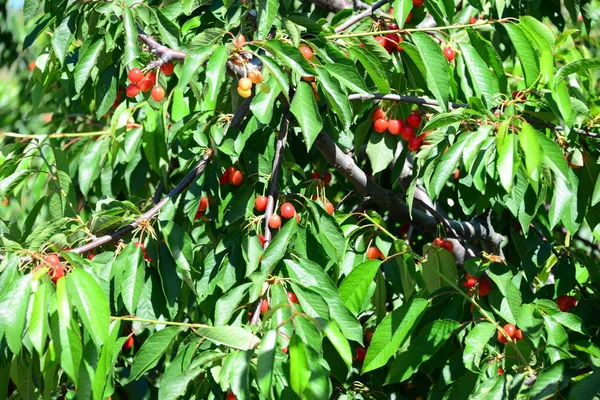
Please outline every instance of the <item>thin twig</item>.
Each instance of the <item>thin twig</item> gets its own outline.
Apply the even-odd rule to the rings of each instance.
[[[138,27],[138,37],[149,49],[152,54],[158,56],[158,60],[153,61],[148,64],[146,68],[149,70],[157,68],[173,60],[184,60],[186,56],[185,52],[178,50],[172,49],[159,43],[158,41],[151,36],[145,33],[142,29]]]
[[[372,6],[368,8],[364,11],[349,19],[335,29],[335,33],[339,33],[343,31],[361,21],[372,16],[376,10],[384,6],[389,3],[389,0],[380,0]]]

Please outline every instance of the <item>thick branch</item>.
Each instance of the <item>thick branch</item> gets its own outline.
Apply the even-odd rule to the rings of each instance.
[[[159,57],[159,59],[154,61],[150,62],[146,68],[150,70],[155,69],[171,61],[176,60],[185,60],[186,53],[182,51],[172,49],[161,44],[156,40],[152,37],[145,33],[142,29],[138,27],[138,38],[149,48],[151,53]]]
[[[325,132],[321,132],[314,143],[331,165],[346,177],[362,195],[370,197],[375,203],[391,212],[400,214],[406,218],[410,218],[409,208],[400,195],[382,188],[359,167],[354,163],[353,159],[345,154]],[[421,228],[435,232],[439,221],[449,228],[449,236],[459,239],[477,239],[489,241],[498,248],[504,237],[494,231],[487,221],[482,221],[475,219],[469,222],[450,220],[439,215],[433,216],[413,207],[412,218]]]
[[[422,98],[418,97],[389,94],[352,94],[348,97],[350,101],[361,100],[388,100],[423,105],[427,105],[437,107],[440,105],[436,100]],[[523,117],[526,121],[532,125],[550,129],[556,132],[561,133],[565,132],[563,128],[552,124],[525,117]],[[572,130],[581,135],[596,138],[600,138],[600,133],[591,132],[586,130],[573,128]],[[452,108],[469,108],[468,104],[456,103],[449,102],[449,106]]]

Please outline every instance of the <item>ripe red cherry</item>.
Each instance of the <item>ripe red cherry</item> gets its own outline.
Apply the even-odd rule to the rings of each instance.
[[[419,128],[421,124],[422,119],[419,113],[413,113],[409,115],[406,120],[407,125],[408,125],[414,128]]]
[[[262,314],[266,313],[269,309],[269,303],[267,299],[263,299],[262,301],[261,299],[261,305],[260,310],[261,314]]]
[[[386,35],[387,44],[386,42],[387,47],[391,48],[395,48],[395,46],[400,42],[399,38],[400,39],[399,35],[395,33],[391,33],[389,34]]]
[[[130,70],[128,74],[128,78],[131,82],[135,84],[141,81],[144,77],[144,76],[142,72],[139,68],[134,68]]]
[[[288,219],[292,218],[295,214],[296,212],[294,207],[291,203],[287,202],[283,203],[280,209],[281,216],[283,216],[283,218]]]
[[[49,254],[45,256],[44,259],[47,263],[54,267],[56,267],[60,266],[60,261],[59,257],[55,254]]]
[[[201,197],[199,204],[198,210],[200,211],[204,211],[207,209],[208,205],[208,199],[205,197]]]
[[[266,209],[268,201],[268,198],[265,196],[258,196],[255,200],[255,206],[256,210],[260,212],[264,212]]]
[[[516,331],[516,327],[512,324],[505,324],[503,328],[506,333],[507,333],[509,337],[514,338]]]
[[[228,392],[227,395],[227,400],[236,400],[236,397],[234,393],[230,392]]]
[[[370,344],[374,333],[371,328],[366,328],[364,334],[365,345],[368,347]]]
[[[401,129],[400,132],[401,137],[406,141],[410,141],[414,136],[414,129],[411,127],[405,124]]]
[[[124,343],[122,348],[124,349],[122,350],[128,350],[132,348],[133,347],[134,341],[133,336],[128,336],[128,337]]]
[[[163,88],[159,86],[156,86],[152,89],[151,94],[152,98],[156,101],[159,102],[163,100],[165,93],[164,89]]]
[[[317,180],[321,179],[321,174],[318,172],[314,171],[312,174],[312,179],[316,179]]]
[[[380,259],[382,253],[381,252],[377,247],[370,247],[367,251],[367,258],[370,260]]]
[[[323,181],[325,186],[328,186],[330,183],[332,179],[332,174],[328,171],[327,171],[324,176]]]
[[[502,367],[498,367],[498,375],[503,375],[505,373]]]
[[[388,127],[388,121],[384,119],[377,119],[379,120],[375,121],[374,126],[375,131],[382,133],[386,131]]]
[[[504,335],[501,331],[497,331],[497,340],[501,343],[506,344],[508,341]]]
[[[151,90],[154,85],[154,81],[147,77],[143,79],[138,83],[138,85],[139,89],[143,92],[147,92],[147,91]]]
[[[393,119],[388,121],[388,128],[387,128],[390,133],[394,135],[398,135],[403,127],[402,121]]]
[[[174,64],[171,62],[167,62],[160,67],[162,73],[166,76],[173,74],[174,70]]]
[[[219,183],[222,185],[228,184],[230,181],[230,175],[228,170],[226,170],[221,176],[219,179]]]
[[[443,248],[449,251],[449,252],[453,252],[454,248],[454,246],[452,242],[447,240],[444,240],[441,246]]]
[[[446,47],[443,52],[448,61],[450,61],[454,60],[455,56],[455,52],[454,49],[450,47]]]
[[[354,360],[360,362],[364,361],[364,360],[366,356],[366,349],[363,347],[357,347],[355,353],[355,355]]]
[[[423,6],[424,2],[424,0],[413,0],[412,2],[414,7],[419,7]]]
[[[242,183],[243,179],[243,175],[241,171],[237,170],[235,170],[230,176],[230,181],[233,185],[238,186]]]
[[[328,201],[327,200],[324,204],[324,206],[327,212],[332,215],[334,214],[334,207],[332,203]]]
[[[523,340],[523,333],[521,329],[517,329],[515,333],[514,339],[515,338],[517,340]]]
[[[487,295],[491,290],[491,286],[487,279],[484,278],[480,280],[478,291],[479,292],[479,296],[483,297]]]
[[[476,24],[477,20],[477,17],[473,15],[473,17],[472,15],[469,21],[469,24],[474,25],[472,24]]]
[[[374,122],[380,119],[385,119],[386,116],[384,111],[379,108],[377,108],[373,113],[372,118]]]
[[[126,96],[130,98],[134,98],[135,97],[139,94],[140,90],[140,89],[137,85],[132,83],[133,84],[129,84],[126,89]]]
[[[418,136],[419,137],[414,137],[410,139],[408,144],[409,150],[411,150],[413,152],[419,151],[420,148],[423,142],[423,141],[422,137]]]
[[[261,246],[264,247],[265,241],[266,241],[263,235],[259,234],[258,236]]]
[[[235,38],[235,42],[236,46],[241,47],[242,47],[246,44],[247,40],[245,36],[246,35],[240,34],[236,40]]]
[[[431,247],[436,247],[441,248],[444,242],[444,240],[440,238],[436,238],[432,243]]]
[[[299,304],[299,302],[297,296],[292,292],[287,292],[287,297],[290,302],[297,304]]]
[[[56,283],[60,278],[64,277],[65,273],[64,274],[64,269],[61,265],[57,265],[53,270],[49,272],[49,274],[53,283],[56,284]]]
[[[576,298],[574,296],[560,295],[556,300],[556,302],[562,312],[566,312],[572,308],[576,306],[577,302]]]
[[[405,40],[400,36],[398,41],[398,44],[396,46],[397,51],[402,52],[403,50],[402,46],[399,43],[401,43]]]
[[[463,282],[462,286],[469,288],[472,288],[476,286],[478,281],[476,278],[470,277],[471,278],[467,278],[465,282]]]
[[[305,44],[299,46],[299,50],[300,50],[305,59],[310,60],[313,58],[314,54],[311,48],[307,45],[303,45]]]
[[[411,10],[411,13],[410,11],[405,21],[405,23],[409,23],[412,19],[413,18],[413,14]]]
[[[269,222],[269,227],[273,229],[278,229],[281,225],[281,218],[279,215],[275,214],[274,214],[270,217]]]
[[[386,38],[382,36],[378,36],[374,38],[381,46],[385,48],[386,47],[388,42]]]

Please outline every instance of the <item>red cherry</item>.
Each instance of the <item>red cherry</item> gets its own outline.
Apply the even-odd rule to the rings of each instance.
[[[386,42],[387,47],[394,48],[400,42],[400,38],[398,34],[394,33],[389,33],[391,34],[387,34],[386,36],[387,44]]]
[[[472,24],[476,24],[477,20],[477,17],[473,15],[473,17],[472,15],[469,21],[469,24],[474,25]]]
[[[53,270],[49,272],[49,274],[53,283],[56,284],[56,283],[59,279],[64,277],[65,273],[64,272],[64,268],[60,265],[59,265],[53,269]]]
[[[435,247],[442,248],[444,241],[444,240],[440,238],[436,238],[432,243],[432,245],[430,246]]]
[[[482,297],[486,296],[491,290],[491,286],[487,279],[484,278],[480,280],[478,291],[479,292],[479,296]]]
[[[280,208],[280,210],[281,216],[286,219],[291,219],[289,218],[295,217],[294,216],[296,212],[294,207],[291,203],[287,202],[285,204],[284,202]]]
[[[442,245],[440,246],[443,248],[449,251],[449,252],[453,252],[454,248],[454,246],[452,242],[447,240],[444,240]]]
[[[413,1],[413,6],[415,7],[419,7],[423,6],[424,2],[424,0],[413,0],[412,3]]]
[[[409,150],[413,151],[414,152],[419,151],[420,148],[423,142],[423,141],[422,137],[418,136],[410,139],[408,144]]]
[[[305,59],[310,60],[313,58],[314,54],[311,48],[307,45],[303,45],[305,44],[299,46],[299,50],[300,50]]]
[[[132,348],[134,343],[134,341],[133,336],[128,336],[128,337],[124,343],[122,347],[123,350],[128,350]]]
[[[236,400],[236,397],[234,393],[230,392],[228,392],[227,395],[227,400]]]
[[[360,362],[364,361],[364,360],[366,356],[366,349],[363,347],[357,347],[355,353],[355,355],[354,360]]]
[[[334,207],[332,203],[328,201],[327,200],[324,204],[324,206],[327,212],[332,215],[334,214]]]
[[[446,60],[450,61],[454,60],[455,56],[455,51],[451,47],[447,47],[443,50],[444,56],[448,59]]]
[[[388,127],[388,121],[384,119],[380,119],[376,121],[375,120],[374,127],[375,131],[382,133],[386,131]]]
[[[154,85],[154,81],[147,78],[147,77],[143,79],[138,83],[138,85],[139,89],[143,92],[147,92],[150,90],[151,90]]]
[[[95,254],[92,252],[90,252],[87,258],[89,259],[87,260],[92,260],[94,258]]]
[[[144,76],[142,72],[139,68],[134,68],[130,70],[128,74],[128,78],[131,82],[135,84],[141,81],[144,77]]]
[[[397,120],[393,119],[388,121],[388,128],[387,128],[390,133],[394,135],[398,135],[403,127],[403,124],[401,120]]]
[[[241,171],[237,170],[235,170],[230,176],[230,181],[233,185],[238,186],[242,183],[243,179],[243,175]]]
[[[367,257],[369,260],[373,260],[378,259],[380,258],[382,254],[380,250],[376,247],[370,247],[367,251]]]
[[[517,340],[523,340],[523,333],[521,329],[517,329],[515,333],[514,339],[515,338]]]
[[[208,207],[208,199],[205,197],[201,197],[199,204],[198,210],[201,211],[205,211]]]
[[[374,122],[380,119],[385,119],[386,116],[384,111],[379,108],[377,108],[373,113],[372,118]]]
[[[420,127],[422,119],[420,115],[415,113],[411,113],[407,118],[406,121],[407,125],[408,125],[416,129]]]
[[[287,354],[288,354],[288,347],[285,347],[281,349],[282,353]]]
[[[230,183],[230,175],[228,170],[226,170],[221,176],[219,179],[219,183],[222,185]]]
[[[264,248],[264,245],[266,241],[263,235],[259,234],[258,237],[262,248],[263,246]]]
[[[171,62],[167,62],[160,67],[162,73],[166,76],[170,76],[174,71],[174,64]]]
[[[312,179],[320,180],[321,179],[321,175],[320,173],[315,171],[315,172],[312,173]]]
[[[388,42],[385,37],[381,36],[376,36],[375,39],[381,46],[385,48],[386,47]]]
[[[501,331],[497,331],[497,340],[501,343],[506,344],[508,341],[504,335]]]
[[[49,254],[44,257],[44,260],[53,267],[57,267],[60,266],[60,261],[59,257],[55,254]]]
[[[560,295],[556,300],[556,302],[562,312],[566,312],[576,305],[577,301],[575,297],[574,296]]]
[[[403,50],[402,46],[399,44],[397,44],[396,47],[397,51],[402,52]],[[404,40],[400,35],[398,42],[398,43],[402,43]]]
[[[405,23],[409,23],[412,19],[413,18],[413,14],[411,10],[411,13],[410,11],[405,21]]]
[[[274,214],[270,217],[269,222],[269,227],[273,229],[278,229],[281,225],[281,219],[279,215],[275,214]]]
[[[401,129],[400,132],[401,137],[406,141],[410,141],[414,136],[414,129],[411,127],[405,124]]]
[[[476,286],[478,281],[476,278],[470,277],[472,278],[468,278],[465,282],[463,282],[462,286],[466,287],[471,288]]]
[[[268,198],[265,196],[258,196],[255,200],[255,206],[256,210],[260,212],[264,212],[266,209],[268,201]]]
[[[299,304],[299,302],[297,296],[292,292],[287,292],[287,297],[290,302],[297,304]]]
[[[152,89],[151,94],[152,98],[156,101],[159,102],[163,100],[164,98],[165,92],[163,88],[159,86],[156,86]]]
[[[263,299],[262,301],[261,299],[261,304],[260,309],[261,315],[265,313],[269,310],[269,303],[267,299]]]
[[[503,375],[505,373],[502,367],[498,367],[498,375]]]
[[[509,337],[514,338],[516,331],[516,327],[512,324],[505,324],[503,328],[506,333],[507,333]]]
[[[126,96],[130,98],[134,98],[135,97],[139,94],[140,90],[140,89],[137,85],[132,83],[133,84],[129,84],[126,89]]]
[[[327,171],[324,176],[323,181],[325,186],[328,186],[330,183],[332,179],[332,174],[328,171]]]

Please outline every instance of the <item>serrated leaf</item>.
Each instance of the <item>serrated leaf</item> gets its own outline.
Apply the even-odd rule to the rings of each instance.
[[[352,109],[346,93],[340,86],[337,81],[333,79],[325,69],[319,68],[317,71],[319,84],[323,86],[323,92],[327,99],[330,106],[343,123],[345,129],[349,129],[352,121]]]
[[[147,339],[136,354],[133,360],[129,377],[129,382],[132,382],[138,379],[146,372],[155,366],[166,351],[175,337],[180,333],[181,329],[178,327],[171,326],[166,328],[151,335]]]
[[[484,101],[484,105],[489,109],[493,104],[494,95],[499,92],[499,85],[497,79],[490,71],[488,66],[480,56],[475,48],[470,43],[460,43],[459,45],[470,75],[473,86],[478,97]]]
[[[554,78],[554,87],[556,87],[568,76],[574,73],[579,73],[586,70],[594,68],[600,67],[600,58],[592,58],[590,59],[583,59],[572,62],[564,66],[558,70]]]
[[[365,94],[369,93],[367,86],[364,80],[355,68],[347,65],[341,64],[326,64],[321,67],[325,69],[336,79],[343,85],[353,92]]]
[[[425,64],[427,87],[433,94],[443,111],[447,111],[450,98],[450,81],[454,78],[449,75],[448,63],[442,52],[440,45],[428,35],[423,33],[418,32],[412,35],[413,42],[423,60],[427,60]]]
[[[464,147],[471,137],[475,135],[475,132],[471,132],[462,136],[460,141],[451,146],[448,150],[442,157],[436,168],[431,178],[430,185],[431,195],[433,199],[437,198],[444,186],[449,180],[450,177],[454,172],[461,158]]]
[[[123,65],[131,65],[133,61],[137,60],[138,54],[138,33],[137,28],[135,24],[135,19],[129,7],[123,7],[123,24],[125,35],[125,49],[123,57]],[[187,56],[186,59],[187,62]]]
[[[258,23],[257,40],[265,40],[273,24],[278,12],[279,6],[279,0],[266,0],[258,3]]]
[[[310,150],[316,138],[323,128],[323,124],[311,85],[306,82],[299,82],[296,92],[291,103],[290,110],[300,125],[307,150]]]
[[[532,87],[537,79],[539,74],[539,64],[537,55],[530,41],[520,27],[515,24],[509,23],[504,25],[513,44],[517,53],[525,78],[525,82],[528,87]]]
[[[15,354],[19,354],[21,349],[23,332],[25,328],[26,316],[31,289],[32,274],[26,274],[13,281],[6,291],[0,295],[0,338],[4,337],[9,349]]]
[[[211,111],[215,110],[217,102],[226,74],[226,64],[229,52],[226,46],[218,46],[212,53],[211,57],[208,62],[206,68],[206,82],[207,90],[206,90],[202,105],[202,111]]]
[[[121,287],[121,296],[126,309],[130,315],[135,315],[137,307],[145,282],[145,269],[143,259],[143,252],[141,248],[135,246],[133,242],[130,242],[114,261],[115,269],[123,272],[119,280]]]
[[[51,287],[49,279],[44,279],[38,284],[33,296],[33,302],[29,318],[28,335],[34,347],[40,356],[43,356],[48,332],[48,306]]]
[[[531,179],[535,175],[542,162],[543,157],[542,148],[541,148],[537,134],[535,130],[530,124],[523,122],[521,131],[518,137],[525,159],[525,163],[528,175]]]
[[[269,330],[264,335],[258,349],[257,374],[257,384],[261,393],[267,398],[270,396],[273,381],[274,369],[275,355],[277,340],[277,330]]]
[[[181,71],[181,75],[179,79],[179,87],[182,91],[187,87],[189,83],[201,67],[209,58],[212,55],[214,47],[209,45],[205,46],[202,46],[193,51],[189,51],[186,55],[186,57]]]
[[[370,162],[373,174],[379,173],[388,167],[393,160],[397,145],[397,137],[388,133],[381,133],[373,131],[370,137],[367,145],[366,152]]]
[[[98,64],[98,60],[104,48],[104,38],[97,38],[93,43],[88,46],[84,54],[80,55],[79,60],[74,71],[74,84],[76,92],[80,93],[90,76],[93,68]]]
[[[284,256],[287,250],[288,245],[297,231],[297,225],[296,220],[293,218],[288,221],[274,238],[265,251],[262,258],[261,265],[261,271],[267,275],[273,272],[276,265]]]
[[[413,0],[394,0],[393,6],[394,12],[394,17],[397,24],[399,28],[403,27],[409,14],[412,10],[413,6]]]
[[[492,324],[488,322],[482,322],[476,324],[474,328],[469,332],[465,339],[465,348],[463,354],[463,361],[466,368],[476,373],[480,372],[479,364],[486,344],[493,336],[496,332],[496,327]]]
[[[387,78],[387,73],[380,61],[376,56],[357,45],[351,45],[349,48],[350,53],[359,60],[362,65],[381,93],[386,94],[390,93],[391,90],[389,82]]]
[[[516,149],[517,135],[509,132],[509,126],[506,124],[502,124],[498,131],[496,138],[496,143],[498,155],[496,166],[500,178],[500,182],[504,189],[509,193],[511,191],[515,175],[516,153]]]
[[[76,14],[72,13],[67,15],[53,33],[51,41],[52,47],[60,64],[64,67],[64,63],[67,53],[69,47],[71,43],[75,29],[74,22]]]
[[[268,49],[278,57],[276,58],[301,77],[306,76],[311,76],[315,75],[315,71],[302,54],[299,49],[291,45],[278,40],[270,40],[265,43],[265,45]]]
[[[443,287],[449,286],[446,280],[441,278],[442,274],[447,279],[453,282],[457,282],[457,270],[456,261],[452,253],[446,250],[438,248],[430,247],[427,253],[427,259],[423,264],[423,278],[429,293],[433,293]]]
[[[530,38],[532,42],[538,49],[541,52],[547,51],[551,52],[555,45],[555,37],[551,29],[540,21],[530,16],[521,16],[519,25],[522,29]]]
[[[73,329],[73,323],[71,311],[72,307],[69,300],[65,279],[59,279],[56,284],[56,297],[58,320],[58,336],[58,340],[56,344],[56,349],[61,366],[69,377],[77,386],[79,374],[79,368],[82,358],[82,352],[83,352],[80,334],[78,329]]]
[[[381,264],[381,261],[375,260],[369,260],[353,268],[352,272],[343,280],[339,288],[340,297],[344,303],[353,313],[358,314],[361,310],[366,298],[370,286]]]
[[[260,341],[253,333],[246,329],[239,327],[231,326],[211,327],[208,326],[202,327],[195,328],[195,332],[199,335],[202,336],[218,345],[224,345],[235,349],[244,350],[249,350],[254,348]]]

